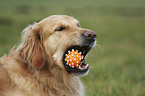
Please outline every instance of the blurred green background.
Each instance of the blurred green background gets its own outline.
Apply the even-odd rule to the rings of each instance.
[[[55,14],[62,14],[69,15],[74,17],[80,21],[81,27],[87,28],[95,31],[98,36],[97,41],[97,45],[90,53],[87,58],[86,62],[90,64],[90,71],[88,75],[82,78],[81,78],[84,84],[86,91],[86,96],[145,96],[145,0],[0,0],[0,56],[3,56],[5,53],[8,54],[10,49],[15,45],[18,45],[20,40],[21,35],[21,31],[30,24],[37,22],[48,16]]]

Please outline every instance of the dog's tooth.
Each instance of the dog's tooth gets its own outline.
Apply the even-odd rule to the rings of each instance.
[[[84,67],[86,68],[90,65],[88,64]]]
[[[84,69],[82,68],[81,68],[80,64],[78,68],[80,69]]]

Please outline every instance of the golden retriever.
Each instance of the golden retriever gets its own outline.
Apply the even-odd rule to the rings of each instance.
[[[85,57],[90,50],[95,46],[96,40],[96,36],[95,32],[87,29],[81,28],[78,21],[72,17],[64,15],[54,15],[44,19],[38,23],[28,26],[23,32],[22,39],[20,45],[16,48],[14,47],[9,54],[4,56],[0,58],[0,96],[84,96],[84,89],[82,84],[80,81],[79,77],[87,74],[89,70],[89,65],[84,63]],[[70,64],[66,60],[66,55],[73,51],[83,57],[77,61],[78,65],[73,67],[74,63]],[[76,62],[71,60],[69,61]]]

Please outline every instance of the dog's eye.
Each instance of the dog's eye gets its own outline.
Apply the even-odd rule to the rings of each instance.
[[[78,22],[77,26],[80,27],[80,24]]]
[[[64,27],[59,27],[54,31],[62,31],[66,29],[66,27],[62,26]]]

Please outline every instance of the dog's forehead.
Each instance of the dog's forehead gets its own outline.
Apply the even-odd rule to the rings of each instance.
[[[59,24],[69,24],[74,25],[72,24],[77,24],[80,22],[74,18],[70,16],[64,15],[53,15],[49,17],[42,20],[40,23],[43,22],[54,24],[54,25]]]

